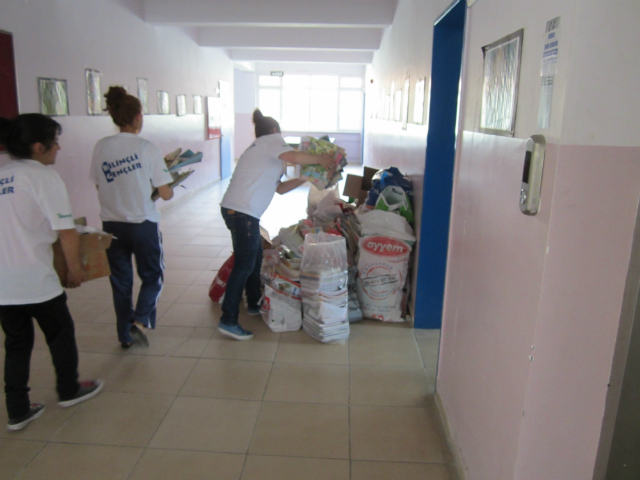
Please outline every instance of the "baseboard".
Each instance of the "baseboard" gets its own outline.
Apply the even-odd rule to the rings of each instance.
[[[175,206],[179,205],[188,199],[204,190],[209,188],[218,183],[222,180],[217,179],[203,185],[199,187],[194,190],[189,190],[188,193],[178,199],[174,202],[167,204],[166,203],[160,206],[157,206],[158,211],[162,212],[170,209]]]
[[[466,471],[461,456],[455,436],[451,430],[449,424],[446,414],[443,407],[441,399],[437,390],[434,396],[437,409],[440,416],[441,422],[451,453],[453,457],[454,465],[458,479],[459,480],[467,480]]]

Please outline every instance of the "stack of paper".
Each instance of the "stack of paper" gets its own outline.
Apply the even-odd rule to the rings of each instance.
[[[173,188],[180,184],[194,172],[190,169],[180,173],[178,170],[183,167],[194,163],[201,162],[203,156],[202,152],[193,153],[190,149],[180,155],[181,150],[183,149],[179,148],[165,156],[164,160],[168,170],[174,180],[168,185]],[[159,197],[159,193],[157,188],[153,188],[151,199],[155,202]]]
[[[303,322],[303,329],[313,338],[321,342],[328,342],[346,340],[349,335],[348,308],[348,274],[346,270],[325,268],[320,268],[316,270],[306,270],[301,272],[300,279],[302,290]]]
[[[342,179],[341,171],[347,163],[345,150],[342,148],[326,140],[305,136],[300,144],[299,149],[314,154],[327,154],[333,156],[335,160],[334,170],[328,171],[320,165],[302,165],[300,173],[300,178],[308,180],[315,186],[321,190],[333,186]]]

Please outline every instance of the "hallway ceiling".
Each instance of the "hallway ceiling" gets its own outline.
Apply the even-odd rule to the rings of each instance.
[[[348,0],[320,2],[316,0],[143,0],[145,22],[159,26],[178,26],[195,28],[197,40],[200,46],[223,48],[238,67],[246,70],[267,69],[274,66],[317,63],[361,67],[372,62],[374,53],[380,46],[384,30],[392,24],[398,0]]]

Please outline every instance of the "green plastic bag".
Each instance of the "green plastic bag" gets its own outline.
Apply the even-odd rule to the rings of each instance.
[[[411,204],[405,192],[401,187],[395,186],[387,186],[379,196],[374,209],[396,213],[402,216],[411,224],[413,223],[413,213]]]

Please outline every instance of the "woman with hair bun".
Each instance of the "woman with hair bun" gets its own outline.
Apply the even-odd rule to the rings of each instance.
[[[260,218],[270,204],[275,193],[285,194],[306,182],[301,179],[294,179],[283,182],[279,181],[285,172],[285,163],[301,165],[319,164],[328,170],[335,168],[335,159],[328,155],[317,155],[293,150],[282,138],[279,124],[274,118],[264,116],[260,110],[256,109],[253,114],[256,140],[242,155],[239,159],[228,188],[221,202],[222,215],[232,236],[234,256],[234,266],[227,283],[218,330],[222,334],[237,340],[249,340],[254,335],[238,324],[239,306],[244,289],[246,290],[249,315],[259,315],[260,283],[260,270],[262,259],[262,250],[259,223]]]
[[[138,135],[143,127],[143,115],[140,100],[127,93],[123,87],[111,86],[105,95],[108,112],[121,131],[115,135],[103,138],[95,145],[89,178],[97,185],[103,229],[115,237],[107,253],[111,273],[110,280],[117,320],[118,338],[123,349],[130,348],[135,340],[148,345],[146,330],[155,328],[157,303],[163,286],[163,255],[161,234],[158,227],[160,214],[151,198],[153,187],[157,188],[162,199],[167,201],[173,197],[173,191],[169,185],[173,180],[166,167],[162,153],[158,147]],[[142,283],[134,309],[133,302],[133,279],[132,254],[135,258],[137,271]]]
[[[45,405],[41,403],[30,404],[28,386],[31,355],[34,343],[34,317],[44,334],[52,359],[57,379],[56,386],[60,406],[68,407],[93,397],[101,391],[103,385],[101,381],[78,382],[78,355],[73,321],[68,309],[64,290],[53,266],[53,244],[59,237],[68,269],[67,277],[63,280],[64,287],[77,288],[85,279],[79,255],[79,237],[74,224],[72,211],[65,184],[55,170],[47,167],[54,164],[59,150],[58,137],[61,132],[61,126],[51,118],[38,114],[23,114],[12,120],[0,118],[0,144],[6,148],[12,161],[0,167],[0,295],[0,322],[5,335],[5,355],[4,372],[6,404],[9,419],[7,429],[11,431],[20,430],[43,413]]]

